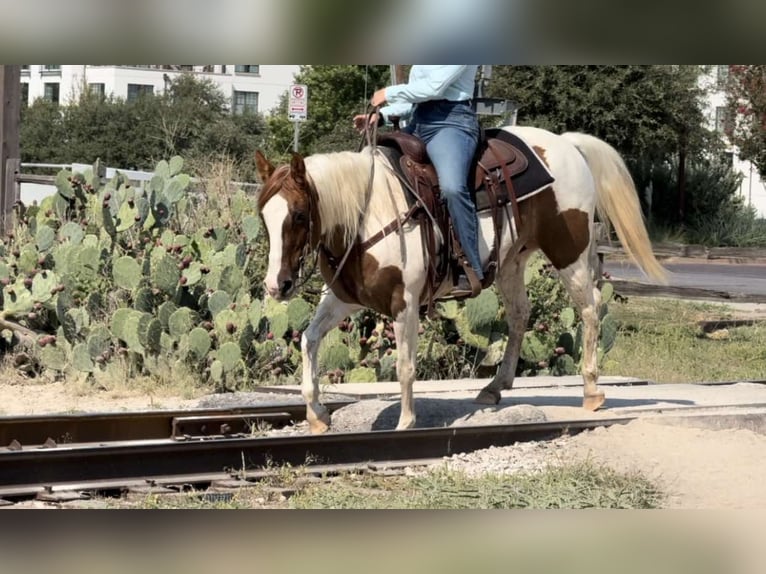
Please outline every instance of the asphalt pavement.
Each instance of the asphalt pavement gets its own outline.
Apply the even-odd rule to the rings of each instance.
[[[766,265],[702,262],[667,263],[661,262],[669,272],[669,285],[679,287],[689,287],[758,295],[766,295]],[[607,272],[615,279],[638,281],[645,283],[651,283],[634,264],[626,261],[607,261],[603,265],[603,271]]]

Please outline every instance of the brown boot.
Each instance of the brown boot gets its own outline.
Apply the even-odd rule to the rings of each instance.
[[[456,284],[450,294],[451,297],[460,298],[472,298],[477,296],[482,290],[482,284],[471,266],[466,263],[463,268],[465,275],[460,275]]]

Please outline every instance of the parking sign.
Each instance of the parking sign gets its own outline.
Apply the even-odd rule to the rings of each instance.
[[[291,121],[305,121],[307,118],[307,112],[308,90],[306,85],[297,84],[295,85],[291,85],[289,90],[288,117]]]

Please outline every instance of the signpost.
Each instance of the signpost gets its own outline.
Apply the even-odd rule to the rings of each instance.
[[[19,146],[20,102],[20,65],[0,65],[0,232],[4,233],[12,229],[13,207],[16,199],[15,171],[18,167],[20,155]]]
[[[289,92],[288,111],[288,119],[294,123],[294,134],[293,151],[297,152],[299,139],[300,123],[307,120],[308,98],[308,89],[306,85],[300,84],[295,84],[290,86]]]

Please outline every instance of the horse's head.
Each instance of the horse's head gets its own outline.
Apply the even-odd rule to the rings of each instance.
[[[257,169],[263,185],[258,201],[259,209],[269,236],[269,255],[265,286],[269,294],[277,300],[288,299],[296,292],[301,264],[310,247],[310,242],[316,214],[312,207],[315,203],[315,192],[307,178],[303,158],[295,153],[290,164],[275,168],[259,150],[255,156]]]

